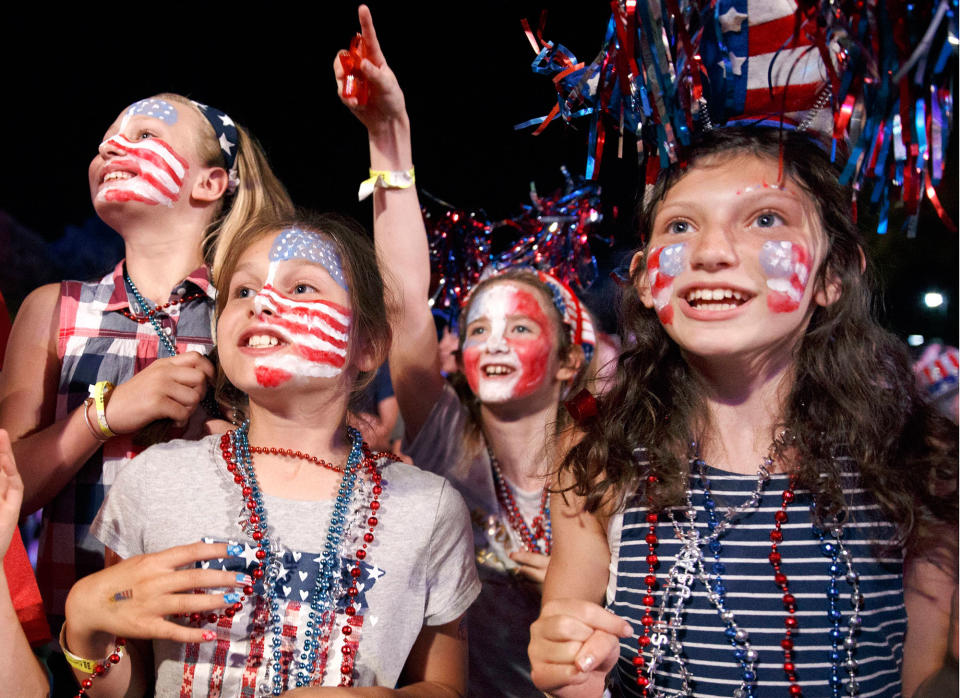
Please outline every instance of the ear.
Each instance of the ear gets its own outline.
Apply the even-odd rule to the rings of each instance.
[[[820,288],[815,291],[814,298],[814,302],[818,305],[824,307],[831,305],[840,298],[842,291],[842,283],[839,277],[832,273],[824,282]]]
[[[225,169],[221,167],[208,167],[200,171],[199,175],[195,181],[191,193],[191,198],[200,202],[213,202],[218,200],[223,197],[227,190],[229,179],[228,175]]]
[[[653,308],[653,298],[648,279],[644,257],[644,251],[640,250],[634,254],[631,260],[629,271],[631,279],[636,279],[636,290],[643,305],[648,308]]]
[[[562,361],[556,373],[556,379],[561,382],[566,382],[576,377],[585,362],[585,355],[580,345],[572,345],[567,356]]]
[[[386,359],[385,355],[375,351],[366,337],[363,337],[358,340],[358,346],[355,354],[352,360],[353,365],[361,372],[367,372],[376,371]],[[386,345],[388,348],[392,337],[392,331]]]

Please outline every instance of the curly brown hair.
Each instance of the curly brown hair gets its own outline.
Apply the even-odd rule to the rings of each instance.
[[[658,207],[669,190],[695,165],[745,155],[782,162],[785,176],[801,187],[815,203],[829,247],[814,282],[819,290],[838,281],[842,290],[836,302],[814,310],[806,333],[794,350],[795,379],[778,418],[777,431],[788,428],[793,438],[789,452],[778,453],[796,473],[798,486],[814,492],[821,518],[845,511],[840,474],[853,469],[900,534],[892,544],[914,552],[930,549],[946,527],[957,526],[957,429],[925,403],[918,389],[903,342],[880,326],[873,316],[870,266],[865,259],[859,231],[850,216],[850,192],[838,182],[837,172],[826,153],[803,134],[766,128],[722,128],[704,135],[682,157],[688,169],[677,165],[663,171],[637,214],[641,239],[647,239]],[[584,498],[587,511],[607,509],[638,493],[657,510],[683,502],[689,443],[706,420],[701,384],[653,312],[641,303],[636,289],[643,267],[637,264],[622,303],[621,321],[625,347],[619,360],[614,387],[600,402],[599,416],[584,426],[584,438],[566,456],[563,466],[571,475],[573,491]],[[637,446],[646,449],[643,458],[633,456]],[[647,485],[649,475],[656,475],[656,484]]]

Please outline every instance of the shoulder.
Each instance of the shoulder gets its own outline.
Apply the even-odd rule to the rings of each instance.
[[[173,487],[181,489],[189,483],[196,483],[198,478],[215,468],[216,464],[214,457],[220,434],[207,436],[199,440],[178,439],[153,445],[135,457],[122,468],[113,487],[123,489],[142,489],[148,491],[160,491]]]
[[[15,326],[24,327],[35,327],[45,330],[50,327],[51,319],[57,318],[60,302],[62,285],[58,283],[51,283],[38,287],[26,296],[19,309],[16,316],[17,321]]]
[[[465,511],[466,507],[461,496],[445,477],[423,470],[416,466],[401,462],[391,461],[381,469],[382,475],[391,497],[400,499],[410,506],[421,512],[433,510],[438,512],[438,516],[446,516],[450,512],[461,508]]]

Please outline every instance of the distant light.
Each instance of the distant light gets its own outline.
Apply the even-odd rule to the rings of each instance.
[[[559,225],[557,221],[553,221],[548,228],[549,232],[553,233],[557,231],[559,227]]]
[[[921,346],[925,340],[923,335],[916,334],[912,334],[907,337],[907,341],[908,345],[914,347]]]
[[[944,298],[942,294],[937,292],[928,292],[924,295],[923,300],[924,304],[929,308],[937,308],[944,304]]]

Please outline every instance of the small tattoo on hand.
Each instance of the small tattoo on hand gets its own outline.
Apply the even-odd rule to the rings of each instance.
[[[132,589],[128,589],[121,591],[117,592],[109,599],[113,602],[119,602],[128,600],[133,597],[133,593]]]

